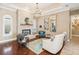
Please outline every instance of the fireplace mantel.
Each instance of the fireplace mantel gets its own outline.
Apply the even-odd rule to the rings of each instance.
[[[25,29],[32,29],[32,27],[33,26],[29,25],[20,24],[18,27],[18,33],[22,33],[22,30]]]
[[[19,24],[22,26],[32,26],[34,24]]]

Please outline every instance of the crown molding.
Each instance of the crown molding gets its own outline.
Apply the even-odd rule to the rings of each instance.
[[[54,14],[65,11],[70,10],[70,8],[66,7],[58,7],[60,8],[56,8],[43,12],[43,17],[45,15],[49,15]]]
[[[18,8],[18,10],[20,10],[30,12],[28,9],[24,9],[17,7],[13,5],[4,4],[0,4],[0,8],[6,9],[7,10],[16,12]]]
[[[17,9],[16,9],[12,7],[7,6],[2,4],[0,4],[0,8],[5,9],[11,11],[16,12]]]
[[[70,10],[70,8],[62,6],[61,7],[52,9],[42,12],[43,15],[41,16],[49,15],[61,12],[65,11]],[[27,8],[28,9],[23,9],[15,6],[13,5],[4,4],[0,4],[0,8],[6,9],[12,11],[16,12],[18,10],[16,9],[26,11],[30,13],[32,12]]]

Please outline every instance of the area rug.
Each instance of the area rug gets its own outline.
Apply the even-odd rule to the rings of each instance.
[[[42,43],[41,39],[36,39],[38,40],[35,40],[31,42],[30,41],[28,45],[27,46],[27,47],[36,54],[38,55],[39,54],[42,52],[43,52],[42,47]]]

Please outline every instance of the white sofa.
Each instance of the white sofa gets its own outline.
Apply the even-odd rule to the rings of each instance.
[[[56,35],[54,39],[53,40],[49,39],[47,39],[45,40],[44,38],[43,43],[43,49],[44,49],[53,54],[57,54],[61,49],[63,45],[63,42],[66,40],[64,40],[66,35],[68,35],[64,32],[63,34]]]

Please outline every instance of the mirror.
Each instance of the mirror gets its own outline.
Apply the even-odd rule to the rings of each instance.
[[[56,32],[56,15],[51,16],[49,17],[51,30],[49,31],[54,32]]]
[[[4,36],[9,35],[13,34],[12,33],[12,26],[11,28],[12,22],[12,17],[9,15],[4,15],[3,18],[3,34]]]

